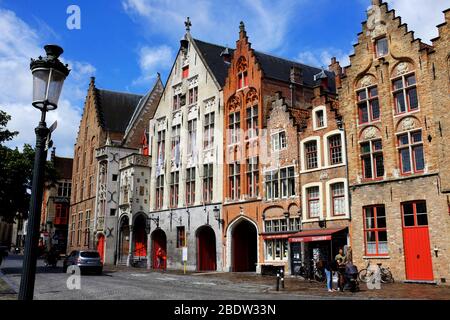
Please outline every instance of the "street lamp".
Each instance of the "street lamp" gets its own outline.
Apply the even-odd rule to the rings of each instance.
[[[216,206],[214,206],[213,210],[215,219],[218,221],[219,225],[223,224],[224,220],[222,218],[221,220],[220,213],[220,209]]]
[[[47,111],[56,109],[64,81],[70,71],[67,64],[65,66],[58,58],[64,52],[61,47],[54,45],[47,45],[44,47],[47,56],[36,59],[31,59],[30,67],[33,77],[33,98],[32,105],[41,111],[41,119],[38,125],[35,129],[36,139],[35,155],[30,206],[27,230],[27,236],[25,240],[24,257],[23,267],[18,300],[32,300],[34,289],[36,265],[38,254],[39,231],[44,178],[44,170],[47,153],[47,149],[46,145],[50,138],[50,130],[46,125],[45,119]]]

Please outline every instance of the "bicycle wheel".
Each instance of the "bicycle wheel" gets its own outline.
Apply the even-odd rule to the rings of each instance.
[[[363,269],[359,271],[358,276],[358,277],[361,282],[368,283],[370,279],[370,272],[369,274],[368,269]]]
[[[381,282],[384,283],[393,283],[394,281],[394,279],[390,270],[385,268],[381,268]]]
[[[318,271],[314,273],[314,277],[315,281],[320,282],[324,282],[326,278],[325,277],[323,273],[319,271]]]

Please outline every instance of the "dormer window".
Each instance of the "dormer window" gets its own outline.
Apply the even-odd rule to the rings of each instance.
[[[324,114],[323,110],[320,110],[316,111],[316,126],[317,128],[321,128],[324,127]]]
[[[388,53],[388,42],[386,37],[382,37],[384,38],[380,38],[375,41],[376,57],[379,58],[387,55]]]
[[[189,66],[186,66],[182,68],[182,79],[185,79],[189,77]]]
[[[238,89],[240,89],[244,88],[248,86],[248,78],[247,71],[245,71],[238,74]]]

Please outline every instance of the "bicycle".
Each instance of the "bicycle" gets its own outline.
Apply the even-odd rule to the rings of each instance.
[[[382,263],[377,263],[378,268],[380,272],[380,281],[385,284],[388,283],[394,283],[394,279],[390,270],[389,267],[382,267]],[[361,269],[358,274],[358,277],[361,282],[367,283],[372,279],[375,274],[374,270],[369,269],[371,263],[369,260],[365,269]]]
[[[308,265],[302,262],[302,264],[298,273],[298,274],[306,280],[320,282],[324,282],[326,279],[324,272],[317,268],[316,263],[314,259],[311,259],[310,264]]]

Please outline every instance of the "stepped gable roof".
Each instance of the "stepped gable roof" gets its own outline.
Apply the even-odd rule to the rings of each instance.
[[[119,132],[125,132],[128,123],[142,96],[134,94],[112,91],[101,89],[96,89],[96,107],[100,122],[103,128],[108,131]]]
[[[225,84],[225,80],[228,74],[228,69],[230,64],[225,62],[221,54],[226,48],[226,47],[218,45],[205,42],[197,39],[193,39],[195,43],[213,74],[220,86],[223,87]],[[232,56],[234,50],[229,48],[227,49]]]

